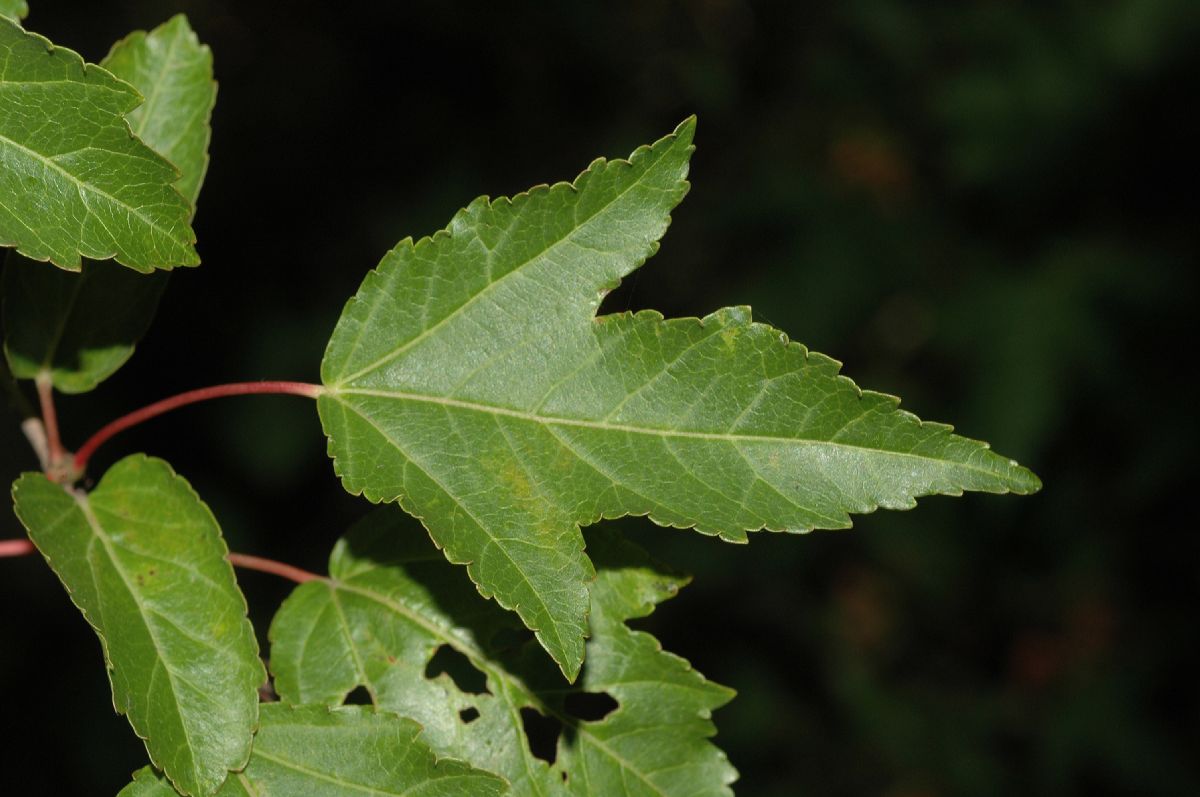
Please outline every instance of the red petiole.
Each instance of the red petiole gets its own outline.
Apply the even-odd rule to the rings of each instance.
[[[317,398],[324,390],[322,386],[306,383],[283,381],[265,381],[223,384],[185,392],[156,402],[112,421],[94,434],[75,453],[73,463],[78,474],[84,471],[90,458],[103,443],[120,432],[155,417],[189,404],[227,396],[261,394],[286,394]]]
[[[299,583],[321,579],[321,576],[288,564],[256,556],[231,552],[226,557],[235,567],[272,574]],[[27,539],[0,540],[0,558],[14,558],[32,554],[37,551],[31,541]]]

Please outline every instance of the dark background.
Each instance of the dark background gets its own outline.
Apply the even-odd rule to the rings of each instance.
[[[223,381],[280,378],[316,381],[323,346],[346,298],[398,238],[431,233],[476,194],[511,194],[539,182],[573,178],[595,155],[622,156],[699,114],[693,185],[656,257],[607,300],[606,310],[652,307],[688,316],[739,303],[813,348],[839,358],[859,385],[897,394],[923,418],[947,421],[1035,469],[1047,485],[1037,497],[926,498],[917,511],[860,517],[853,532],[755,536],[747,547],[632,522],[628,532],[696,581],[643,625],[708,676],[741,693],[715,718],[746,795],[1199,794],[1197,539],[1181,509],[1194,496],[1195,404],[1188,396],[1196,289],[1200,4],[1187,0],[926,4],[881,0],[821,3],[700,0],[550,3],[62,2],[35,0],[27,26],[98,61],[117,38],[183,10],[215,53],[219,90],[210,169],[196,224],[204,266],[173,276],[154,326],[130,364],[92,394],[58,403],[69,446],[118,414],[177,391]],[[113,795],[146,757],[124,720],[113,715],[97,643],[43,563],[31,558],[0,562],[0,792],[28,795]],[[332,474],[316,415],[302,398],[255,397],[194,407],[123,435],[96,458],[94,471],[138,449],[168,459],[212,506],[234,548],[320,569],[335,538],[369,506],[344,494]],[[243,573],[255,621],[263,629],[288,585]],[[4,479],[33,464],[11,422],[0,433]],[[0,537],[21,533],[5,513]]]

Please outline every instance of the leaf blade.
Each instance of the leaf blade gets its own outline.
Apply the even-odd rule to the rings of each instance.
[[[172,186],[178,175],[174,168],[132,135],[123,117],[140,103],[140,94],[102,68],[85,63],[79,55],[24,30],[13,21],[0,16],[0,49],[5,55],[0,68],[0,210],[0,245],[10,246],[34,260],[48,260],[65,269],[78,270],[81,256],[97,259],[112,259],[141,272],[198,264],[187,202]]]
[[[420,794],[435,797],[453,797],[464,794],[492,797],[508,793],[503,779],[451,759],[438,759],[420,738],[421,726],[409,719],[356,707],[333,709],[323,706],[287,706],[276,703],[263,705],[262,722],[249,763],[243,771],[232,773],[217,795],[221,797],[263,797],[267,795],[304,795],[308,797],[344,797],[365,794],[381,797]],[[120,797],[164,797],[175,792],[148,767],[135,774],[135,780],[121,792]]]
[[[507,792],[503,780],[452,759],[437,759],[420,739],[421,727],[412,720],[359,707],[332,709],[322,706],[290,706],[271,704],[263,706],[263,721],[244,777],[262,794],[303,794],[318,797],[340,797],[351,794],[402,795],[418,793],[442,797],[469,794],[489,797]]]
[[[839,373],[840,363],[789,341],[780,331],[752,321],[748,308],[726,308],[701,319],[665,319],[651,311],[595,317],[603,294],[654,252],[674,206],[684,195],[694,122],[688,119],[675,133],[619,162],[598,161],[573,183],[538,189],[511,200],[476,200],[433,238],[401,242],[367,278],[340,318],[321,367],[326,391],[317,402],[336,470],[348,490],[376,502],[395,501],[420,519],[451,562],[464,563],[482,592],[519,613],[571,679],[580,669],[590,564],[582,551],[580,526],[633,514],[742,542],[751,530],[799,531],[850,526],[850,514],[913,506],[920,495],[1035,491],[1040,484],[1032,473],[974,441],[900,410],[894,397],[862,390]]]
[[[121,460],[108,471],[92,494],[72,494],[39,474],[25,474],[12,487],[18,517],[101,640],[117,711],[126,715],[154,761],[185,795],[213,794],[230,770],[241,767],[247,758],[258,705],[257,688],[265,678],[253,633],[214,519],[189,486],[162,461],[136,455]]]
[[[5,332],[5,354],[16,377],[31,380],[47,374],[56,389],[67,394],[88,392],[119,369],[129,358],[152,321],[167,278],[165,273],[142,275],[107,261],[84,262],[81,274],[47,268],[11,253],[5,266],[3,323]],[[175,186],[194,208],[207,167],[211,129],[209,121],[216,97],[210,48],[201,44],[182,13],[149,32],[136,31],[114,46],[101,65],[149,98],[126,116],[137,136],[180,170]]]
[[[706,680],[681,659],[663,652],[651,636],[630,630],[625,621],[648,614],[657,603],[673,595],[686,580],[650,562],[645,553],[602,529],[588,535],[600,570],[593,590],[588,665],[575,688],[565,689],[561,677],[531,641],[514,645],[510,638],[520,627],[512,616],[480,598],[473,586],[416,533],[415,525],[395,509],[380,509],[356,525],[336,546],[330,560],[330,581],[301,584],[285,602],[271,626],[271,659],[278,692],[284,701],[340,704],[356,686],[365,686],[378,706],[417,719],[434,749],[506,777],[515,795],[636,794],[644,787],[657,794],[725,795],[736,773],[708,739],[715,732],[709,714],[732,697],[732,692]],[[553,767],[533,755],[521,718],[524,709],[555,718],[565,726]],[[430,676],[429,667],[444,646],[463,656],[486,677],[486,686],[467,689],[445,675]],[[567,696],[601,692],[616,698],[621,707],[600,721],[577,720],[565,707]],[[474,712],[475,719],[464,721],[463,711]]]

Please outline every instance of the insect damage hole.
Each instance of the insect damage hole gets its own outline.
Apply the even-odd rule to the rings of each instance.
[[[490,694],[486,684],[486,675],[471,663],[466,656],[447,645],[440,645],[427,665],[423,675],[428,679],[433,679],[444,673],[449,676],[459,690],[469,694]]]
[[[465,724],[469,724],[479,718],[480,713],[476,707],[468,707],[459,711],[460,720]]]
[[[618,708],[619,704],[612,696],[605,692],[573,692],[564,698],[564,708],[569,715],[578,720],[590,722],[597,722],[602,720]]]
[[[536,757],[550,764],[554,764],[557,753],[557,743],[563,729],[562,723],[557,718],[544,716],[531,707],[520,708],[520,714],[525,735],[528,741],[531,753]]]
[[[375,703],[374,699],[369,690],[364,686],[359,685],[347,694],[343,701],[343,705],[352,705],[373,706]]]

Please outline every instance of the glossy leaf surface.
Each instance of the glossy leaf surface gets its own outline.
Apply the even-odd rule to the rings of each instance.
[[[749,530],[799,531],[850,526],[850,513],[914,506],[916,496],[969,490],[1031,492],[1040,486],[1034,474],[980,444],[900,410],[895,397],[863,391],[839,373],[839,364],[752,320],[748,308],[722,309],[705,318],[665,320],[655,312],[595,317],[603,295],[656,251],[672,210],[684,195],[694,124],[690,119],[671,135],[621,161],[597,161],[573,183],[537,188],[511,199],[476,200],[435,237],[401,242],[368,277],[345,309],[325,353],[319,407],[337,472],[348,490],[376,501],[396,501],[422,521],[451,562],[464,563],[483,593],[514,609],[571,678],[582,664],[591,565],[584,552],[580,526],[623,515],[647,514],[656,522],[743,542]]]
[[[143,101],[137,90],[96,65],[86,64],[76,52],[56,46],[0,16],[0,245],[13,246],[31,259],[52,262],[66,269],[79,270],[81,258],[112,259],[141,272],[198,264],[190,223],[190,204],[173,186],[179,175],[173,166],[132,135],[124,116]]]
[[[154,761],[185,795],[212,795],[229,772],[245,764],[258,714],[258,687],[266,680],[255,639],[216,521],[188,484],[161,461],[134,454],[113,465],[90,494],[69,491],[40,474],[25,474],[12,487],[17,515],[100,639],[118,711],[126,715]]]
[[[263,797],[267,795],[315,797],[405,796],[440,797],[490,797],[507,793],[503,780],[450,759],[438,760],[419,737],[421,729],[414,721],[356,706],[331,710],[324,706],[293,707],[269,703],[262,708],[262,727],[257,735],[249,766],[242,772],[233,774],[218,794],[222,797]],[[174,793],[149,770],[142,770],[119,797],[162,797]]]
[[[79,394],[93,389],[126,362],[152,320],[166,282],[166,274],[141,275],[106,261],[84,261],[81,275],[49,268],[12,253],[5,268],[4,289],[5,352],[16,377],[33,379],[46,372],[58,391]],[[135,32],[115,46],[101,65],[139,90],[147,100],[126,116],[135,134],[178,167],[180,172],[176,187],[194,206],[207,168],[210,119],[216,93],[210,50],[199,42],[182,14],[150,32]]]
[[[709,712],[729,700],[733,693],[706,680],[682,659],[662,651],[655,638],[628,628],[624,621],[649,614],[657,603],[674,595],[686,580],[652,563],[641,550],[602,528],[588,534],[589,549],[599,568],[592,594],[587,663],[576,686],[566,687],[559,672],[513,616],[481,597],[468,579],[440,556],[414,521],[392,508],[370,515],[336,545],[330,561],[330,580],[302,584],[287,600],[272,625],[271,661],[279,694],[286,701],[340,704],[354,688],[364,686],[376,705],[417,719],[435,750],[505,776],[516,795],[726,795],[736,772],[708,739],[714,732]],[[529,739],[521,712],[534,712],[563,727],[551,767],[532,751],[551,742]],[[601,696],[617,702],[604,718],[580,719],[572,713],[573,701]],[[445,672],[436,672],[440,660],[449,662]]]

